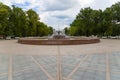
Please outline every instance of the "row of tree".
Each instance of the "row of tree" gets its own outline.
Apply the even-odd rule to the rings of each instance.
[[[116,36],[120,35],[120,2],[119,2],[115,4],[110,7],[106,8],[103,12],[101,9],[97,10],[94,10],[89,7],[87,8],[81,9],[78,15],[77,15],[75,20],[70,24],[70,28],[65,28],[65,32],[70,35],[77,36],[89,36],[93,35],[102,36]]]
[[[40,22],[40,20],[39,16],[34,10],[30,9],[27,11],[22,10],[22,8],[17,7],[13,5],[11,9],[9,6],[8,6],[2,3],[0,3],[0,35],[3,36],[17,36],[21,37],[32,36],[44,36],[50,34],[52,34],[53,30],[53,28],[49,26],[48,26],[42,22]]]

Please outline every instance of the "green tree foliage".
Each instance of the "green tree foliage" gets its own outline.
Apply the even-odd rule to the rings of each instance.
[[[22,10],[22,8],[17,7],[13,5],[11,9],[9,6],[5,5],[2,3],[0,3],[0,35],[5,36],[16,36],[20,37],[33,36],[45,36],[51,34],[52,34],[53,30],[53,28],[48,26],[45,24],[41,22],[40,21],[39,15],[34,11],[35,10],[30,9],[27,11]]]
[[[37,27],[37,36],[42,36],[50,34],[50,30],[49,27],[46,27],[48,26],[41,22],[38,22]]]
[[[69,30],[66,26],[64,29],[65,34],[69,35],[67,34],[69,34]]]
[[[113,31],[113,35],[118,35],[119,37],[120,33],[120,2],[117,3],[111,6],[112,13],[112,17]]]
[[[27,13],[27,17],[29,30],[29,35],[32,36],[36,36],[37,35],[36,31],[37,25],[38,19],[39,21],[39,16],[36,12],[31,9],[26,12]]]
[[[0,35],[8,35],[10,31],[9,28],[9,18],[11,10],[10,8],[2,3],[0,3]]]
[[[11,7],[14,9],[12,9],[10,17],[10,26],[13,33],[10,35],[21,36],[19,37],[24,36],[28,35],[27,34],[27,28],[28,30],[27,25],[27,20],[26,22],[27,18],[25,13],[21,8],[13,6]]]
[[[54,31],[53,27],[49,26],[48,29],[49,27],[48,31],[49,29],[49,35],[53,34],[53,29]]]
[[[119,2],[115,4],[110,7],[106,8],[104,11],[100,10],[94,10],[89,7],[87,8],[81,9],[77,16],[76,15],[76,19],[71,23],[69,30],[69,34],[71,35],[75,35],[80,36],[80,35],[89,36],[93,35],[102,36],[106,35],[107,36],[111,36],[120,35],[120,28],[119,30],[120,26],[119,28],[120,24],[120,2]]]

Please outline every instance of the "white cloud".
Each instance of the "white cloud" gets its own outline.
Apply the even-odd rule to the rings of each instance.
[[[96,9],[102,9],[103,10],[107,7],[113,6],[111,5],[114,4],[119,1],[120,1],[120,0],[94,0],[93,4],[89,5],[93,8]]]
[[[81,6],[83,7],[88,5],[94,2],[94,0],[77,0],[79,1]]]
[[[0,2],[2,2],[7,5],[11,5],[13,4],[9,1],[5,0],[1,0]]]
[[[40,1],[42,2],[42,6],[44,6],[44,11],[57,11],[66,10],[75,6],[76,6],[77,3],[78,5],[78,1],[76,0],[46,0],[42,1],[44,0]]]
[[[120,1],[120,0],[109,0],[110,2],[110,4],[115,3],[119,1]]]
[[[120,1],[120,0],[0,0],[2,2],[5,4],[10,5],[8,6],[15,4],[13,5],[19,6],[25,10],[31,9],[31,8],[35,10],[40,16],[41,20],[42,21],[47,24],[51,26],[52,26],[57,29],[58,28],[58,24],[60,28],[64,28],[66,25],[66,27],[70,25],[69,24],[73,21],[75,17],[78,13],[80,9],[85,7],[89,7],[89,6],[95,9],[103,9],[103,11],[106,7],[110,7],[113,4],[118,1]]]

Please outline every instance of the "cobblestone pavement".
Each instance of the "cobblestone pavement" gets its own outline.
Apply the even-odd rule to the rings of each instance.
[[[0,57],[0,80],[120,80],[120,52],[114,52],[110,53],[96,54],[91,54],[73,55],[62,55],[59,57],[60,59],[60,63],[59,61],[58,56],[54,55],[14,55],[5,55],[1,54]],[[57,64],[61,63],[60,64],[60,65]]]

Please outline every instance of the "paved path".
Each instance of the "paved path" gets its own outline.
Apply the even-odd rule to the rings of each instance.
[[[50,46],[30,45],[17,44],[16,40],[7,40],[5,41],[0,41],[0,80],[119,80],[120,78],[120,40],[101,40],[101,43],[84,45],[77,45],[57,46]]]
[[[62,75],[57,74],[58,72],[58,68],[57,63],[58,61],[57,56],[53,55],[48,55],[50,56],[44,55],[39,56],[33,55],[34,56],[22,55],[0,55],[0,80],[119,80],[120,78],[120,52],[115,52],[117,53],[109,53],[99,54],[81,55],[71,55],[61,56],[61,69],[60,74]]]
[[[104,39],[106,40],[101,40],[101,42],[99,43],[94,44],[78,45],[68,45],[60,46],[61,55],[70,55],[74,54],[72,55],[86,54],[101,53],[107,53],[120,51],[120,40],[113,40],[115,39],[110,40]],[[41,45],[28,45],[18,44],[16,40],[7,40],[3,41],[3,40],[1,41],[0,39],[0,54],[16,54],[31,55],[58,55],[57,46],[53,46]]]

